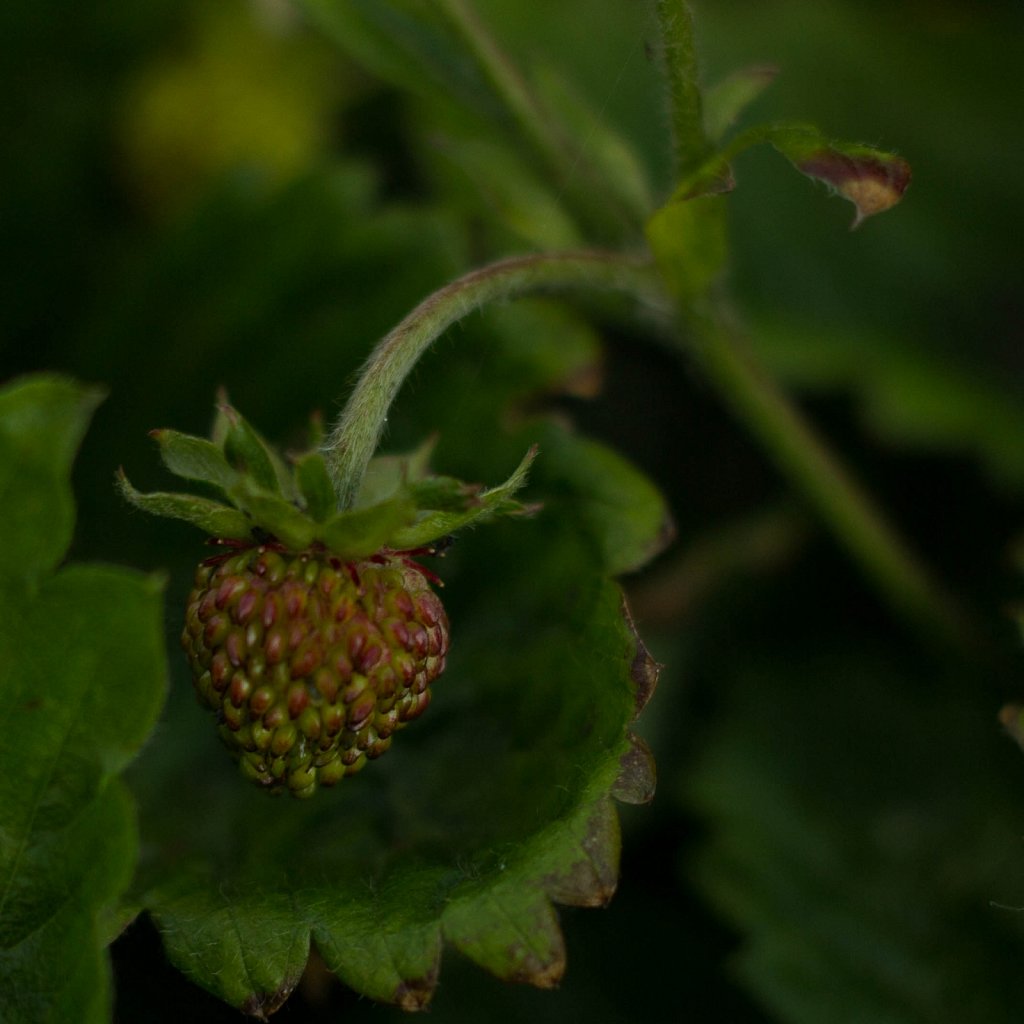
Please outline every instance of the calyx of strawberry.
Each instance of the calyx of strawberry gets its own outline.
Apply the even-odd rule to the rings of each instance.
[[[315,548],[350,562],[385,551],[396,552],[428,548],[465,526],[492,517],[529,515],[537,509],[513,497],[523,485],[537,449],[531,447],[507,481],[490,488],[431,473],[427,465],[434,446],[433,438],[408,455],[372,458],[351,507],[339,509],[334,485],[317,436],[310,450],[284,458],[268,445],[240,413],[224,400],[220,402],[210,440],[167,429],[153,431],[163,462],[174,475],[205,485],[212,496],[164,492],[142,493],[133,487],[121,469],[116,476],[119,490],[131,504],[149,513],[188,521],[215,538],[248,542],[274,541],[287,550],[299,552]]]

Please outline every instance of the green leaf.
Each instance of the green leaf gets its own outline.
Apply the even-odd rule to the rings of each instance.
[[[0,694],[5,710],[5,739],[0,752],[0,1018],[13,1024],[50,1020],[106,1021],[109,1014],[108,968],[103,951],[106,935],[104,914],[130,882],[138,847],[132,803],[116,776],[137,753],[155,723],[164,697],[162,582],[116,567],[76,565],[39,577],[40,559],[29,559],[20,566],[7,562],[0,573]],[[55,498],[67,523],[73,515],[68,487],[71,458],[87,421],[82,402],[88,392],[67,381],[36,377],[11,387],[0,402],[0,431],[14,464],[34,468],[21,476],[19,497],[30,507],[48,508]],[[46,552],[49,543],[24,533],[25,551]],[[41,536],[52,530],[53,516],[39,515],[33,529]]]
[[[110,1019],[109,966],[104,949],[106,942],[101,923],[104,902],[116,900],[130,883],[138,846],[133,799],[120,781],[115,778],[84,810],[73,825],[53,836],[52,845],[59,849],[60,864],[69,868],[60,899],[53,901],[53,912],[18,940],[0,945],[0,1012],[9,1024],[36,1024],[40,1021],[80,1021],[84,1024],[106,1024]]]
[[[142,829],[153,855],[140,898],[167,937],[168,956],[191,977],[237,1007],[271,1006],[295,984],[311,937],[331,970],[360,993],[410,1009],[426,1005],[437,982],[444,940],[499,976],[550,987],[562,972],[563,950],[552,902],[601,906],[611,897],[618,876],[619,834],[610,791],[638,792],[630,724],[648,696],[656,673],[624,613],[621,594],[594,559],[591,542],[562,502],[560,512],[465,533],[452,553],[447,606],[459,638],[428,715],[400,735],[389,752],[365,772],[310,801],[274,801],[244,783],[220,750],[209,722],[185,700],[135,776],[147,810]],[[206,810],[200,827],[184,828],[198,800]]]
[[[56,376],[39,376],[14,382],[0,391],[0,530],[4,539],[0,547],[0,575],[35,576],[53,568],[59,562],[70,542],[74,521],[74,506],[68,478],[72,460],[93,412],[102,398],[102,392]]]
[[[472,137],[447,139],[438,145],[438,155],[445,159],[458,186],[457,195],[470,195],[479,200],[474,209],[482,204],[489,219],[497,220],[522,241],[539,250],[566,249],[580,246],[582,241],[578,230],[556,196],[512,147],[474,135]]]
[[[759,97],[773,82],[778,73],[778,68],[768,65],[760,65],[741,69],[731,74],[708,89],[703,98],[703,111],[707,136],[713,142],[719,142],[747,107]]]
[[[162,625],[159,614],[160,583],[114,568],[76,566],[64,570],[46,582],[30,602],[8,584],[3,593],[3,658],[9,673],[5,688],[11,734],[4,748],[2,876],[3,943],[9,946],[46,920],[67,898],[64,892],[71,873],[88,867],[63,842],[64,828],[75,822],[83,805],[96,796],[107,778],[122,769],[138,749],[154,721],[162,699]]]
[[[224,979],[218,995],[247,1014],[264,1019],[282,1005],[299,981],[309,953],[309,928],[296,925],[294,909],[279,893],[258,889],[248,893],[226,892],[218,904],[210,904],[210,879],[184,873],[161,895],[158,920],[168,957],[193,980],[202,985],[212,972]]]
[[[446,908],[444,919],[444,937],[464,954],[485,969],[507,981],[528,982],[543,988],[556,986],[565,969],[565,947],[556,912],[541,886],[521,889],[522,879],[509,879],[502,883],[480,886]]]
[[[374,885],[368,897],[349,899],[333,907],[313,893],[303,893],[301,898],[319,948],[323,950],[326,963],[343,982],[353,989],[381,1002],[393,1003],[406,1010],[423,1009],[429,1001],[437,980],[441,953],[441,937],[438,919],[438,896],[446,887],[440,872],[422,869],[396,871],[393,876]]]
[[[574,506],[573,512],[581,528],[587,531],[599,553],[601,563],[610,574],[619,575],[639,568],[661,551],[673,537],[674,531],[669,511],[661,494],[653,484],[626,460],[600,443],[564,431],[552,430],[541,443],[545,455],[538,464],[538,475],[547,487]]]

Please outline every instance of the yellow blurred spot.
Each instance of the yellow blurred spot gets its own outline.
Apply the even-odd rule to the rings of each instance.
[[[345,85],[343,70],[317,41],[289,24],[257,17],[253,6],[232,1],[205,8],[186,49],[144,70],[125,98],[119,142],[123,174],[130,188],[146,203],[160,208],[175,207],[192,199],[211,180],[228,169],[243,166],[258,170],[270,181],[286,180],[314,160],[330,144],[331,116]]]

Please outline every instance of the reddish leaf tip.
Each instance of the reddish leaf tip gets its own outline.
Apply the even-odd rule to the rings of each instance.
[[[525,969],[518,973],[509,976],[505,979],[512,982],[528,984],[540,989],[547,990],[558,988],[565,973],[566,963],[564,952],[547,964],[534,968]]]
[[[422,977],[404,980],[396,989],[393,996],[394,1005],[407,1012],[413,1012],[422,1011],[427,1009],[434,993],[437,983],[437,968]]]
[[[801,172],[824,181],[845,198],[854,203],[857,212],[851,228],[856,228],[868,217],[889,209],[900,201],[911,180],[911,169],[908,162],[899,157],[880,154],[866,154],[845,153],[830,147],[821,149],[796,162],[796,166]]]
[[[621,610],[624,621],[633,638],[635,645],[635,651],[631,662],[629,675],[634,688],[634,699],[637,716],[641,713],[655,691],[660,673],[661,666],[652,656],[639,635],[625,596],[622,596]]]

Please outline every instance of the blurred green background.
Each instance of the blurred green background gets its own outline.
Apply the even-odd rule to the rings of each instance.
[[[564,911],[570,970],[556,994],[503,986],[448,955],[432,1021],[737,1021],[857,1022],[1019,1021],[1024,1001],[1024,763],[995,720],[1000,705],[1024,694],[1024,663],[1011,613],[1023,590],[1015,553],[1024,534],[1024,301],[1021,290],[1020,67],[1024,65],[1024,11],[1019,3],[720,0],[695,4],[706,81],[748,64],[773,63],[781,74],[743,123],[792,117],[903,154],[915,169],[905,203],[850,234],[850,211],[766,150],[740,157],[730,207],[733,292],[760,354],[867,482],[917,550],[976,617],[982,639],[968,657],[923,645],[889,614],[694,370],[618,319],[597,321],[605,348],[602,393],[560,398],[559,410],[630,455],[669,496],[680,534],[675,547],[629,587],[642,631],[666,669],[642,727],[659,760],[660,790],[651,808],[626,808],[622,886],[608,911]],[[219,384],[277,440],[297,438],[312,408],[332,416],[372,343],[433,288],[481,261],[577,240],[561,205],[579,191],[596,135],[579,135],[579,176],[548,192],[507,147],[470,74],[438,43],[436,75],[372,45],[337,14],[366,4],[310,0],[307,19],[284,1],[198,3],[104,0],[78,6],[11,0],[0,9],[0,77],[6,102],[0,236],[3,377],[46,367],[109,387],[76,469],[79,523],[74,555],[170,571],[169,607],[185,592],[196,549],[190,530],[143,521],[115,498],[112,471],[123,463],[143,490],[162,485],[146,430],[163,425],[203,434]],[[671,185],[651,5],[637,0],[478,0],[477,11],[510,54],[539,78],[554,71],[634,147],[656,198]],[[119,1021],[240,1020],[165,966],[152,927],[139,921],[114,946]],[[514,317],[479,317],[426,362],[411,386],[427,394],[456,364],[467,418],[489,365],[471,339],[515,335]],[[312,974],[280,1020],[398,1020]],[[403,421],[400,401],[390,436],[397,448],[430,428]],[[609,221],[603,241],[637,245],[640,231]]]

